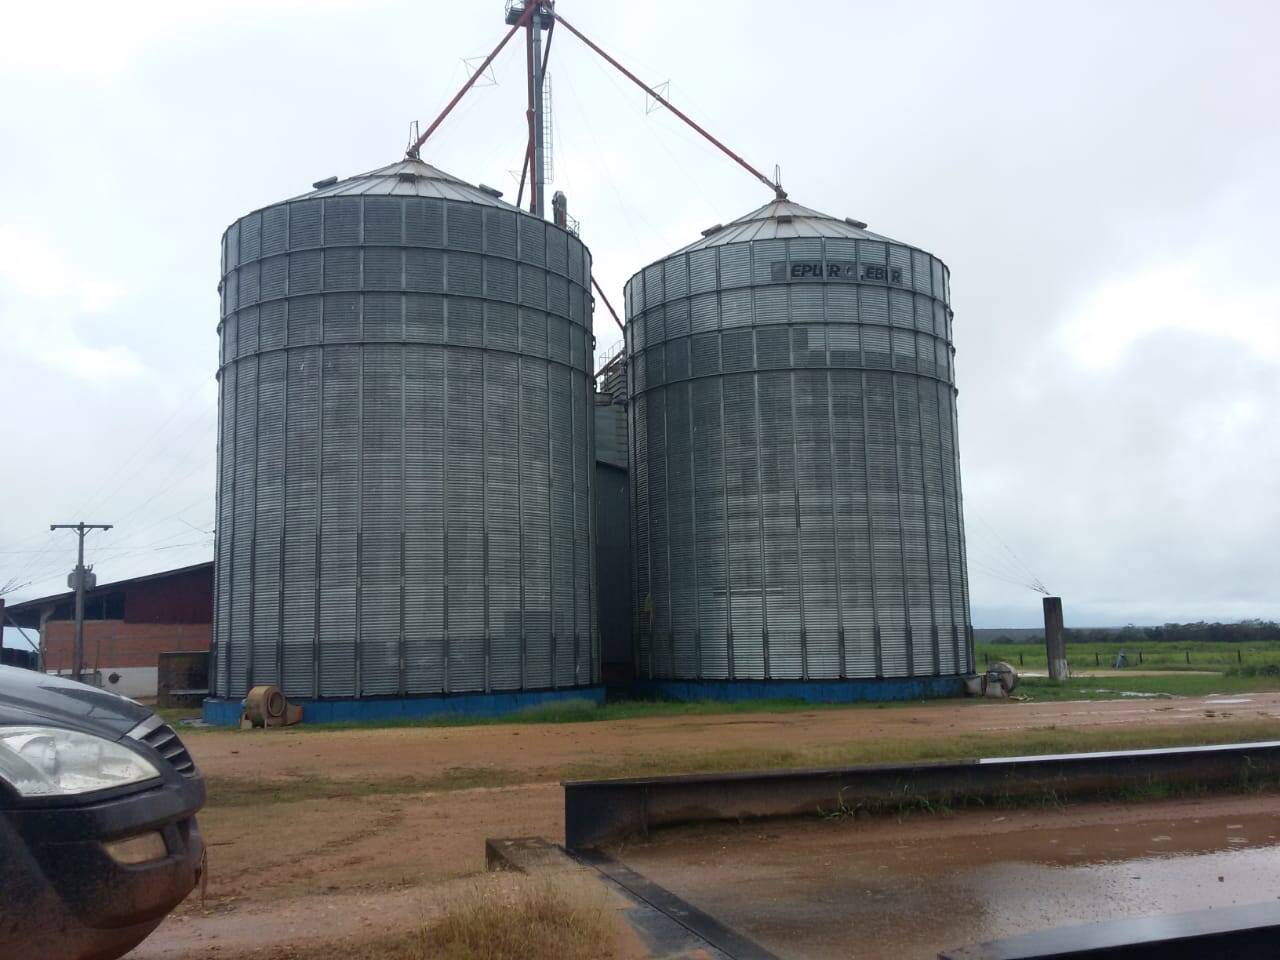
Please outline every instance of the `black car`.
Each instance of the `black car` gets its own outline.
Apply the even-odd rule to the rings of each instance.
[[[175,731],[145,706],[87,685],[15,667],[0,667],[0,958],[40,958],[44,960],[109,960],[120,956],[144,939],[202,878],[204,850],[195,815],[206,799],[203,779]]]

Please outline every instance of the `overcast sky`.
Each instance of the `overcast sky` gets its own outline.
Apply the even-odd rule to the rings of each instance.
[[[1279,4],[1242,2],[900,3],[651,0],[643,5],[560,0],[560,12],[652,84],[670,80],[670,97],[763,170],[779,164],[792,199],[934,252],[952,266],[963,476],[975,626],[1035,625],[1040,602],[1021,582],[1036,577],[1064,596],[1069,626],[1280,615],[1280,283],[1276,223],[1280,219]],[[15,5],[0,32],[0,399],[3,415],[0,581],[28,582],[9,601],[58,592],[74,559],[74,535],[48,533],[49,522],[114,522],[87,544],[104,581],[212,558],[219,236],[242,213],[309,189],[312,181],[370,170],[402,156],[411,119],[430,120],[467,76],[462,58],[485,55],[504,31],[501,3],[275,1],[152,2]],[[767,191],[617,76],[562,30],[553,42],[554,188],[565,190],[608,296],[620,307],[623,282],[640,267],[768,200]],[[522,49],[513,43],[494,68],[495,84],[476,89],[424,148],[423,158],[453,174],[513,193],[525,135]],[[594,318],[600,349],[616,345],[618,333],[602,308]]]

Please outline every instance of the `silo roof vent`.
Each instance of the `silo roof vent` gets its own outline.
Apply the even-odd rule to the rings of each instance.
[[[724,224],[718,223],[700,232],[703,237],[709,237],[719,232],[724,229]]]
[[[500,190],[480,182],[478,185],[478,189],[487,194],[496,198],[501,198],[503,194]]]
[[[313,188],[319,189],[331,186],[338,182],[338,178],[335,176],[331,176],[312,183]]]
[[[844,222],[852,226],[857,229],[864,230],[868,227],[867,223],[850,217],[846,217]]]
[[[399,182],[412,183],[417,180],[417,174],[411,171],[402,171],[397,175]]]

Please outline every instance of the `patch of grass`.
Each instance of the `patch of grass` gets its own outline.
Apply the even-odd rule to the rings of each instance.
[[[1133,643],[1119,642],[1069,642],[1066,649],[1072,671],[1081,671],[1112,668],[1118,653],[1124,652],[1130,668],[1168,670],[1226,670],[1231,667],[1275,665],[1280,670],[1280,643],[1268,641],[1241,643],[1150,641]],[[1002,660],[1027,669],[1046,670],[1047,664],[1045,644],[1041,641],[1028,643],[979,643],[975,645],[976,662],[981,667]]]
[[[219,776],[206,777],[207,806],[236,807],[307,800],[353,798],[372,796],[415,794],[507,786],[528,778],[506,768],[454,767],[430,777],[409,776],[377,779],[334,778],[317,774],[296,774],[277,779],[250,778]]]
[[[478,886],[452,904],[442,919],[419,930],[418,951],[406,954],[406,960],[600,960],[614,955],[618,938],[617,920],[612,914],[602,888],[579,881],[522,878],[517,883],[500,886]]]
[[[1280,680],[1268,676],[1210,675],[1171,672],[1161,675],[1102,677],[1075,677],[1061,682],[1035,677],[1023,678],[1014,694],[1038,701],[1124,699],[1126,694],[1145,694],[1155,696],[1204,696],[1215,693],[1228,694],[1258,692],[1278,689]]]
[[[601,705],[586,699],[571,699],[532,706],[513,713],[490,717],[450,713],[435,716],[332,723],[304,723],[290,729],[305,732],[410,727],[441,727],[599,722],[660,717],[691,717],[757,713],[790,713],[885,707],[884,703],[838,704],[818,704],[798,699],[779,698],[735,701],[620,700]],[[956,703],[954,701],[903,701],[895,704],[934,702]]]
[[[1273,774],[1260,774],[1247,767],[1236,776],[1227,780],[1150,781],[1125,788],[1089,790],[1066,797],[1048,785],[1023,791],[999,793],[986,796],[956,792],[920,793],[905,782],[899,792],[876,798],[851,798],[844,789],[831,809],[818,808],[818,816],[829,821],[881,816],[906,817],[916,814],[946,815],[956,811],[983,808],[999,809],[1060,808],[1072,801],[1145,803],[1231,794],[1253,794],[1280,789],[1280,778]]]
[[[634,756],[582,762],[564,769],[562,779],[594,779],[822,767],[838,767],[880,763],[899,763],[954,760],[978,758],[1202,745],[1280,739],[1280,724],[1267,721],[1213,721],[1196,724],[1182,722],[1175,726],[1114,729],[1083,729],[1050,727],[997,734],[973,733],[913,739],[889,739],[804,748],[742,748],[691,753]]]
[[[1229,667],[1225,672],[1226,676],[1249,678],[1280,678],[1280,663],[1266,663],[1262,664],[1248,664]]]
[[[368,779],[344,779],[298,773],[285,779],[271,780],[217,776],[208,779],[209,806],[244,806],[318,799],[408,794],[509,786],[520,783],[545,783],[570,780],[846,766],[869,764],[1133,749],[1270,740],[1280,738],[1280,724],[1271,721],[1212,721],[1155,727],[1088,729],[1046,727],[1005,733],[940,734],[923,738],[861,741],[817,747],[755,747],[683,752],[627,753],[523,770],[495,767],[463,767],[447,769],[434,776]]]
[[[226,960],[472,960],[608,960],[620,956],[621,923],[601,885],[582,879],[559,878],[555,880],[512,875],[498,883],[481,881],[452,900],[441,918],[400,934],[369,936],[301,947],[268,947],[227,956]]]
[[[170,724],[176,726],[184,721],[201,719],[202,714],[201,707],[175,707],[165,708],[153,707],[154,712]]]

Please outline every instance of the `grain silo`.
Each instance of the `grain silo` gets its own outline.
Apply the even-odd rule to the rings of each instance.
[[[960,676],[973,669],[959,470],[947,266],[930,254],[868,231],[862,222],[834,218],[780,199],[726,225],[705,230],[703,238],[639,272],[627,284],[636,664],[642,690],[685,696],[801,695],[821,699],[889,698],[960,692]]]
[[[247,214],[223,236],[215,625],[210,718],[230,720],[248,687],[269,682],[305,704],[308,720],[458,709],[494,712],[561,695],[596,695],[599,676],[594,590],[590,254],[574,233],[501,202],[497,191],[464,183],[414,158],[348,179],[321,181],[312,193]]]

